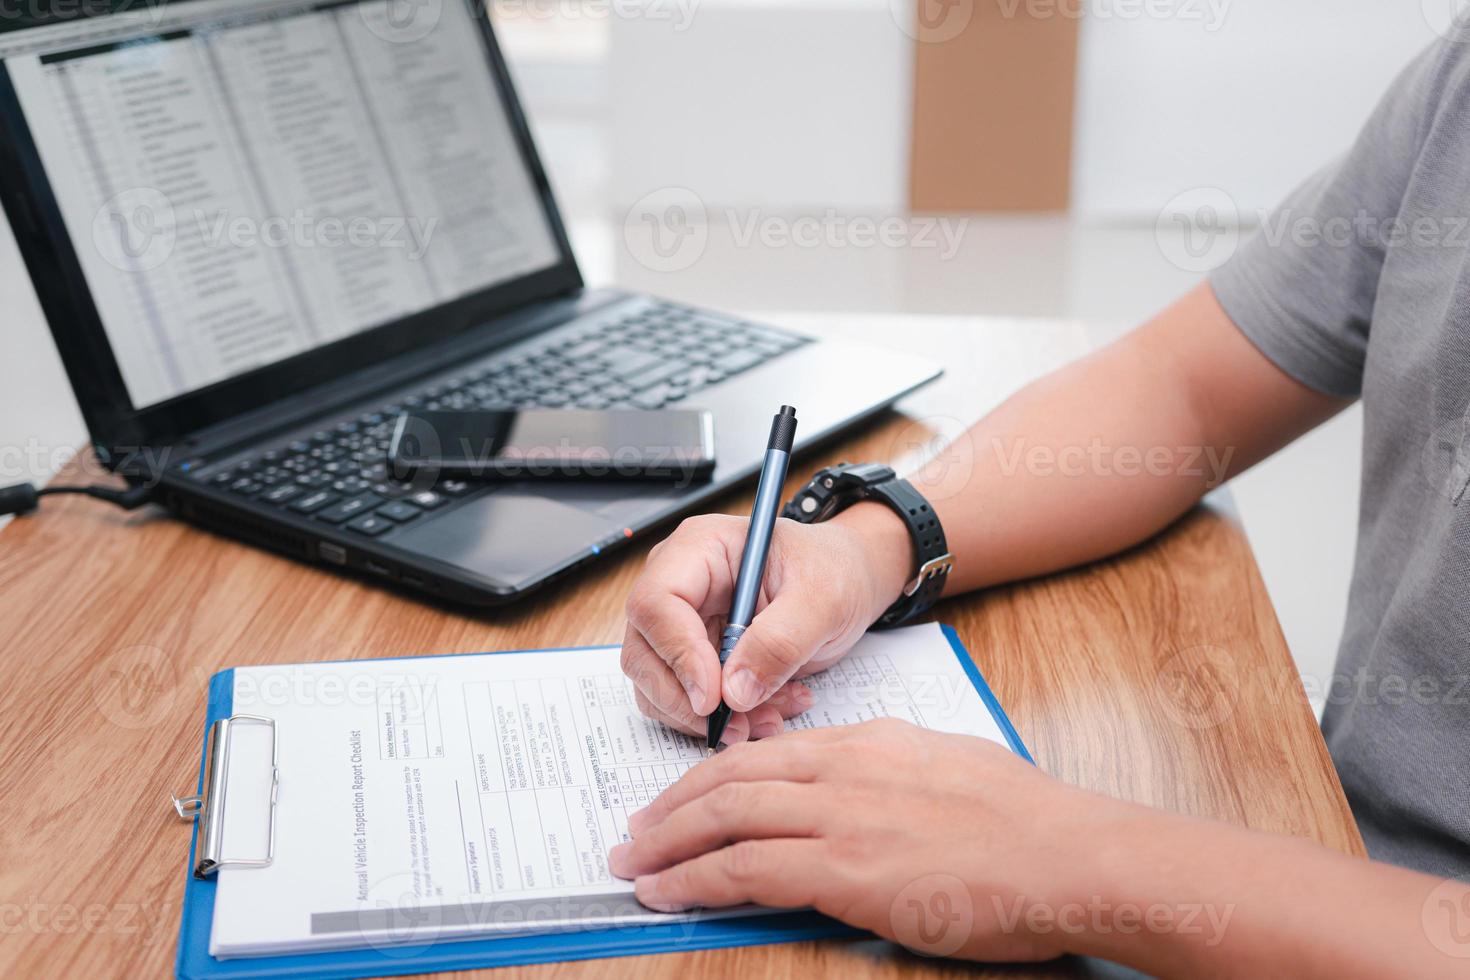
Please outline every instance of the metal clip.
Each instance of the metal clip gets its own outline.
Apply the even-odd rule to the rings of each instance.
[[[920,568],[917,575],[903,590],[903,596],[912,597],[925,582],[940,575],[948,575],[954,565],[954,559],[951,553],[947,553],[925,562]]]
[[[170,794],[172,805],[178,817],[183,821],[199,820],[201,828],[194,872],[196,878],[206,878],[222,867],[267,867],[273,862],[276,839],[276,819],[279,778],[278,741],[274,719],[250,715],[237,715],[217,721],[211,726],[202,793],[183,797]],[[223,832],[232,727],[242,724],[266,725],[271,731],[271,777],[268,844],[264,858],[224,857],[223,852]]]
[[[183,798],[170,794],[173,805],[180,819],[187,822],[192,820],[203,810],[203,797],[198,794]]]

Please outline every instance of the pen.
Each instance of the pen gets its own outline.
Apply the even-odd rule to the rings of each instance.
[[[739,639],[752,621],[761,586],[775,524],[780,508],[780,498],[787,475],[797,422],[795,408],[783,404],[774,418],[758,484],[746,541],[738,572],[727,625],[722,633],[719,660],[722,669]],[[730,709],[723,698],[708,720],[707,751],[713,751],[718,745],[729,719]]]

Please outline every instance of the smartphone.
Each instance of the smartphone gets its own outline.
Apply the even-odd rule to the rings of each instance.
[[[444,478],[503,480],[546,479],[579,480],[661,480],[685,485],[710,479],[716,463],[713,416],[703,410],[589,410],[529,409],[501,411],[408,411],[397,418],[388,447],[388,460],[393,478],[407,482]]]

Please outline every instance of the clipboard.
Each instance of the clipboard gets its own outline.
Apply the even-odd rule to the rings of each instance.
[[[171,809],[194,825],[186,874],[176,966],[177,977],[189,979],[298,977],[347,980],[361,977],[403,975],[822,939],[863,937],[869,934],[815,912],[785,912],[743,917],[499,938],[442,940],[432,943],[281,955],[219,959],[208,954],[219,868],[224,867],[265,867],[274,858],[276,773],[271,772],[270,833],[265,852],[251,855],[232,852],[222,833],[228,790],[230,731],[240,725],[270,726],[272,733],[272,769],[276,767],[274,720],[256,715],[233,715],[234,671],[228,668],[211,676],[197,791],[192,796],[171,799]],[[941,627],[955,655],[1014,752],[1029,762],[1035,762],[952,627]]]

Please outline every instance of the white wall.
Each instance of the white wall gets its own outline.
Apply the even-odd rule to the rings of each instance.
[[[1231,489],[1285,637],[1314,706],[1320,715],[1330,684],[1346,614],[1356,544],[1364,413],[1360,403],[1232,482]]]
[[[1430,21],[1439,22],[1456,0],[1173,0],[1176,18],[1145,19],[1093,16],[1084,21],[1080,53],[1076,144],[1074,156],[1074,209],[1083,218],[1152,220],[1174,195],[1191,188],[1216,187],[1231,195],[1244,219],[1272,206],[1304,178],[1347,147],[1388,84],[1411,59],[1437,36]],[[1125,9],[1122,4],[1093,0],[1089,7]],[[1201,19],[1187,19],[1185,11],[1201,12]]]
[[[628,17],[610,21],[611,171],[613,204],[622,209],[659,188],[689,189],[708,207],[745,207],[784,210],[833,207],[869,214],[902,212],[906,205],[913,41],[899,26],[887,0],[703,0],[691,6],[687,22]]]
[[[1169,0],[1159,5],[1169,16],[1129,15],[1155,6],[1112,0],[1079,0],[1084,10],[1074,160],[1074,211],[1084,220],[1149,220],[1180,191],[1201,187],[1223,188],[1247,222],[1282,198],[1298,181],[1346,148],[1385,87],[1411,58],[1431,42],[1458,0]],[[651,9],[686,12],[677,18],[611,17],[608,26],[612,202],[621,209],[656,188],[689,187],[710,207],[901,209],[906,196],[913,43],[884,0],[692,0]]]

